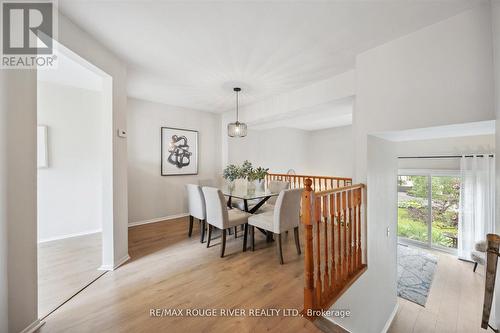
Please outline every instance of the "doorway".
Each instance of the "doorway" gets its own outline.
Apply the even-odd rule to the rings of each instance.
[[[432,248],[456,254],[458,246],[458,225],[461,179],[459,173],[455,171],[420,171],[418,172],[401,172],[398,176],[398,237],[400,242],[418,246]]]
[[[109,270],[109,258],[113,259],[112,178],[112,80],[110,76],[62,45],[54,41],[58,58],[58,68],[37,71],[37,96],[38,129],[37,144],[38,152],[37,192],[38,210],[37,214],[38,230],[38,318],[44,318]]]

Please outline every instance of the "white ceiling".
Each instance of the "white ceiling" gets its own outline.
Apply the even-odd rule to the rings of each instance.
[[[233,108],[234,100],[232,86],[242,86],[241,104],[245,105],[334,76],[353,68],[356,54],[454,15],[477,4],[480,0],[422,0],[404,1],[400,0],[342,1],[282,1],[264,2],[229,1],[221,2],[195,1],[132,1],[58,0],[61,11],[129,64],[128,90],[129,96],[190,108],[222,113]]]
[[[300,129],[310,131],[336,127],[352,125],[353,97],[350,97],[301,110],[292,114],[289,113],[285,115],[261,122],[249,123],[249,128],[257,130],[262,130],[283,127]]]
[[[57,52],[57,67],[48,69],[39,69],[37,72],[37,80],[41,81],[54,83],[69,86],[96,91],[102,91],[103,87],[103,78],[64,54],[63,52]]]
[[[495,135],[495,120],[490,121],[484,121],[476,122],[433,127],[425,128],[413,129],[372,134],[372,135],[391,141],[397,142],[436,139],[484,135]]]

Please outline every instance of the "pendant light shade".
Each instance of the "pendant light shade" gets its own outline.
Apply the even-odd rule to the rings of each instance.
[[[241,90],[241,88],[236,87],[232,89],[236,92],[236,122],[228,124],[228,136],[231,137],[245,137],[247,134],[247,125],[244,123],[239,122],[239,95],[238,95]]]

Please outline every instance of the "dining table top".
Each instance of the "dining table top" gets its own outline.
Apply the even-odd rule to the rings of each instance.
[[[230,189],[227,187],[222,187],[221,190],[224,195],[227,196],[239,199],[247,200],[260,199],[279,195],[279,192],[273,192],[268,189],[266,189],[263,191],[258,189],[254,190],[249,190],[245,191],[240,189]]]

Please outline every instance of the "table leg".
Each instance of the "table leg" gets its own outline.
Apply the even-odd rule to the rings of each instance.
[[[244,231],[243,248],[243,252],[246,252],[247,248],[247,243],[248,227],[248,223],[245,223],[244,227]]]

